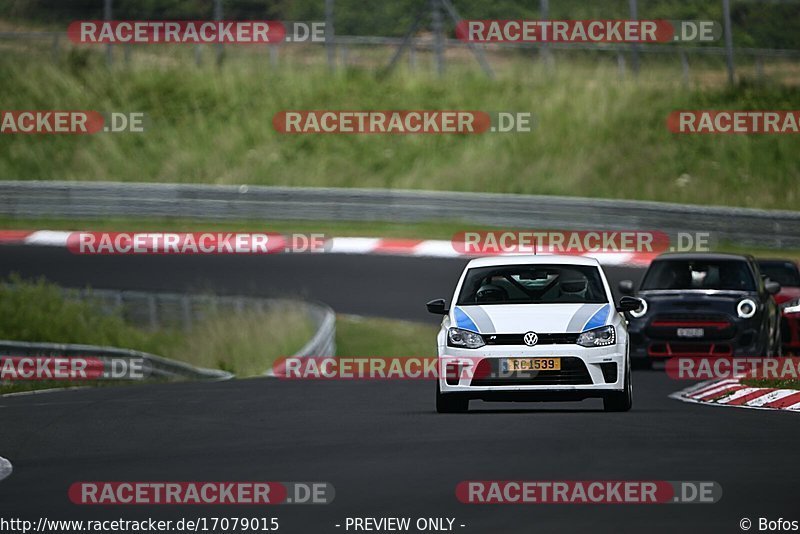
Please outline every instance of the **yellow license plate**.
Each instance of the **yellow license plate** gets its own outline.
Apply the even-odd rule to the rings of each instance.
[[[505,362],[505,370],[512,372],[517,371],[556,371],[561,370],[561,358],[508,358]]]

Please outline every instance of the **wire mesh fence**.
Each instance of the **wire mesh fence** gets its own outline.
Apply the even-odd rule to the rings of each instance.
[[[541,0],[537,3],[508,0],[491,6],[472,0],[405,0],[387,3],[380,9],[367,9],[354,0],[305,0],[287,4],[257,0],[196,0],[185,2],[134,2],[127,0],[88,0],[84,2],[58,2],[43,0],[22,3],[5,1],[10,19],[35,22],[0,29],[0,46],[8,51],[22,50],[57,61],[84,62],[83,53],[103,55],[109,64],[167,66],[171,64],[220,65],[233,62],[254,62],[266,68],[303,68],[315,64],[336,68],[364,68],[380,71],[397,62],[410,71],[427,70],[441,74],[454,67],[482,68],[490,74],[512,59],[540,62],[551,68],[577,57],[616,64],[621,76],[634,74],[655,64],[669,64],[676,77],[688,82],[696,70],[726,69],[729,82],[742,75],[759,79],[769,77],[793,78],[786,65],[796,65],[800,56],[800,0],[711,0],[697,4],[697,9],[656,0],[622,0],[589,4],[565,0]],[[453,38],[458,18],[539,19],[565,19],[588,16],[600,19],[682,19],[688,15],[711,19],[726,27],[722,40],[690,46],[685,43],[666,44],[556,43],[496,43],[476,45]],[[234,20],[265,19],[325,21],[325,43],[286,43],[266,45],[74,45],[66,36],[65,30],[69,20],[110,20]],[[39,31],[29,31],[30,26],[44,28]]]
[[[120,313],[125,321],[134,325],[154,330],[161,329],[180,329],[189,331],[206,320],[216,316],[246,313],[279,313],[283,310],[298,306],[296,302],[277,299],[265,299],[242,296],[229,296],[100,289],[65,289],[65,296],[70,299],[85,301],[90,301],[106,313]]]

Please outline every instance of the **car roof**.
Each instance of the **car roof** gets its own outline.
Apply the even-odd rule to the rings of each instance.
[[[787,258],[758,258],[757,261],[760,264],[768,265],[791,264],[797,266],[798,262],[795,260]]]
[[[687,252],[672,252],[661,254],[652,261],[667,260],[698,260],[703,261],[707,260],[711,261],[718,260],[732,260],[749,261],[753,259],[751,256],[747,255],[728,253],[709,253]]]
[[[574,255],[542,255],[505,255],[477,258],[470,261],[467,266],[468,268],[510,265],[524,265],[528,264],[533,265],[545,264],[554,265],[573,265],[594,266],[599,267],[599,262],[594,258]]]

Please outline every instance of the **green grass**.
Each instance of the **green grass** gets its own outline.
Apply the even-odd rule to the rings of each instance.
[[[127,324],[120,313],[105,313],[90,300],[78,301],[66,299],[58,287],[45,281],[25,282],[13,275],[9,280],[14,286],[0,285],[0,340],[85,344],[134,349],[185,362],[195,366],[231,371],[239,377],[260,376],[269,369],[276,358],[296,352],[313,334],[313,327],[299,306],[289,303],[271,311],[210,315],[188,332],[176,330],[149,331]],[[68,383],[31,382],[30,385],[13,385],[8,389],[0,386],[0,391],[16,391],[34,388],[77,385]]]
[[[784,379],[780,380],[766,379],[746,379],[741,381],[742,384],[751,387],[787,389],[795,389],[800,390],[800,380],[796,380]]]
[[[4,109],[83,109],[147,113],[147,132],[84,136],[0,135],[0,176],[6,179],[41,179],[187,182],[308,186],[377,187],[566,195],[794,209],[800,200],[799,135],[726,135],[676,136],[666,131],[665,116],[676,109],[800,109],[800,90],[769,81],[759,84],[744,81],[732,90],[718,83],[725,78],[718,66],[697,66],[695,83],[682,87],[677,60],[643,65],[641,77],[620,79],[613,58],[561,60],[553,73],[520,54],[494,58],[499,78],[491,82],[471,63],[453,64],[444,79],[403,71],[382,80],[365,68],[342,69],[333,76],[317,61],[300,68],[302,57],[270,70],[262,54],[240,52],[220,69],[192,65],[191,50],[183,49],[172,55],[167,48],[136,48],[132,64],[106,68],[102,54],[73,49],[58,63],[26,55],[12,48],[0,56],[0,84]],[[531,111],[538,125],[532,133],[470,135],[281,135],[272,128],[272,115],[284,109],[475,109],[489,111]],[[796,72],[796,66],[788,64],[778,72]]]
[[[165,347],[166,356],[202,367],[216,368],[230,371],[240,378],[263,375],[277,358],[290,355],[302,347],[314,334],[313,326],[300,306],[288,303],[279,310],[261,313],[252,312],[213,316],[197,326],[173,345]]]
[[[436,337],[438,330],[437,326],[407,321],[339,315],[337,319],[336,332],[337,355],[351,357],[365,357],[369,356],[386,357],[433,357],[437,356]]]
[[[104,314],[91,302],[83,302],[67,299],[56,285],[43,281],[27,282],[13,274],[6,282],[13,285],[0,284],[0,315],[3,319],[0,323],[0,339],[7,340],[76,344],[81,343],[104,346],[113,346],[157,353],[158,348],[173,341],[174,334],[167,332],[150,333],[127,324],[120,314]]]
[[[16,277],[11,277],[14,288],[0,285],[0,315],[9,319],[0,322],[0,339],[9,340],[106,345],[140,350],[186,362],[196,366],[228,370],[240,377],[259,376],[269,369],[276,358],[293,353],[311,337],[313,329],[300,309],[288,302],[283,308],[262,314],[212,316],[188,333],[176,331],[146,331],[127,324],[119,314],[104,314],[90,301],[73,301],[65,299],[59,287],[43,281],[25,283]],[[337,354],[347,356],[409,357],[431,357],[436,355],[436,326],[405,321],[349,316],[337,316]],[[111,380],[78,382],[58,381],[0,382],[0,394],[63,387],[100,387],[124,385],[130,382]]]

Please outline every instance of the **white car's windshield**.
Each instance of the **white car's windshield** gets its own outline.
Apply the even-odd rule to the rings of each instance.
[[[458,305],[489,304],[576,303],[601,303],[608,302],[598,267],[582,265],[538,265],[522,264],[473,268],[468,271],[458,297]]]

